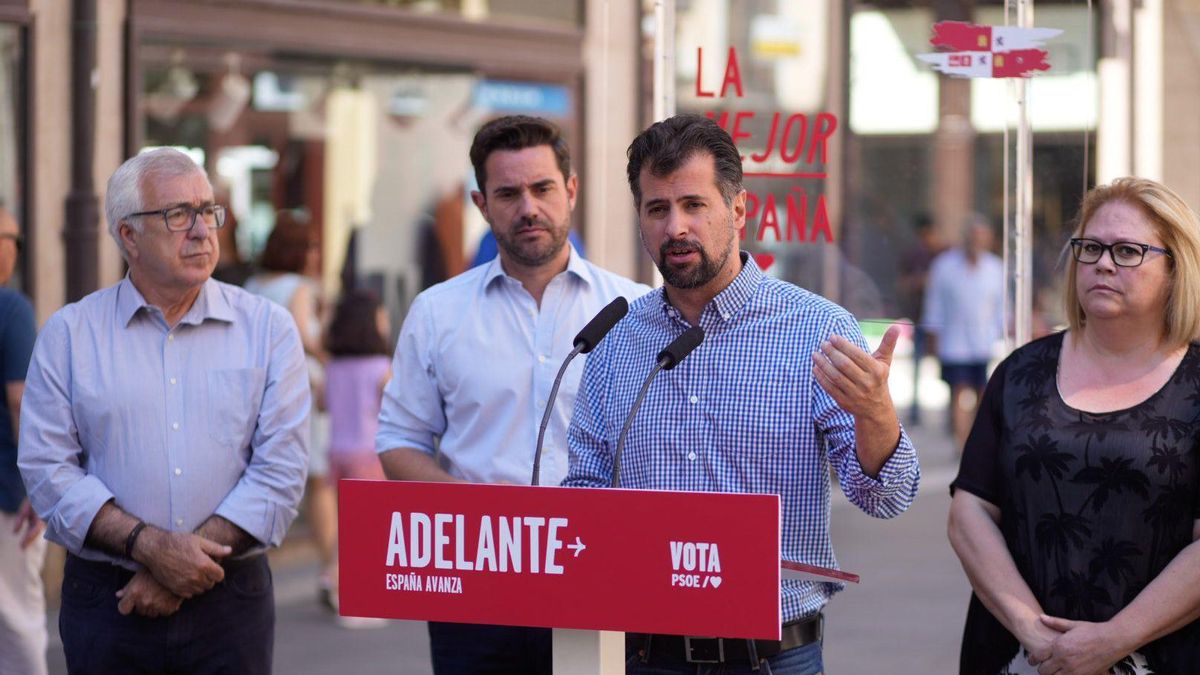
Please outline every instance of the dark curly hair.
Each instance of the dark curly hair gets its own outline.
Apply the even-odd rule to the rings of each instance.
[[[713,156],[717,186],[726,205],[732,204],[733,198],[743,190],[743,172],[740,154],[728,133],[709,117],[695,114],[681,114],[663,120],[652,125],[637,136],[628,148],[627,177],[636,205],[640,208],[642,197],[639,181],[643,167],[647,167],[653,176],[664,177],[676,171],[695,154],[704,153]]]
[[[486,194],[486,174],[485,165],[489,155],[498,150],[518,150],[545,145],[552,149],[565,183],[571,174],[570,152],[565,139],[557,126],[543,118],[521,115],[511,115],[492,120],[481,127],[475,136],[469,153],[480,192]]]

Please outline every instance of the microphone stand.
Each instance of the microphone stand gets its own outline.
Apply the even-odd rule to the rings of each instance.
[[[643,401],[653,380],[667,363],[661,358],[656,364],[654,368],[643,384],[619,435],[618,443],[614,454],[611,487],[620,488],[621,463],[620,463],[623,447],[633,420]]]
[[[540,425],[537,440],[533,465],[531,485],[537,487],[540,483],[540,466],[544,437],[552,412],[555,399],[566,370],[568,366],[575,357],[588,345],[580,340],[564,361],[553,383]]]

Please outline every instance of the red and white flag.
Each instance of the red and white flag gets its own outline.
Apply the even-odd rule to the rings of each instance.
[[[1048,52],[1039,48],[1045,41],[1062,33],[1059,29],[980,25],[963,22],[945,21],[934,24],[930,44],[953,51],[918,54],[917,58],[932,65],[935,70],[954,77],[977,78],[996,78],[1029,77],[1036,72],[1049,70],[1051,66],[1047,60]]]
[[[994,26],[971,24],[966,22],[944,21],[933,25],[933,35],[930,41],[932,45],[955,51],[986,51],[999,52],[1017,50],[1034,49],[1042,46],[1044,42],[1061,34],[1063,30],[1044,28],[1024,28],[1012,26]]]
[[[930,64],[937,71],[954,77],[975,78],[997,78],[1028,77],[1036,71],[1045,71],[1050,69],[1050,64],[1046,62],[1047,52],[1037,49],[1028,49],[1003,52],[977,51],[943,52],[918,54],[919,59]]]

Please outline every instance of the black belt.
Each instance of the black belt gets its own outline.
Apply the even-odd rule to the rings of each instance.
[[[823,615],[819,613],[782,626],[780,641],[725,638],[713,638],[652,634],[626,634],[626,646],[637,650],[643,663],[710,663],[747,662],[752,665],[785,651],[821,641],[823,630]]]

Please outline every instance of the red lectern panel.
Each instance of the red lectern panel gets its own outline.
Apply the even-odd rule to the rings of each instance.
[[[774,495],[761,495],[345,480],[340,482],[339,581],[340,608],[344,615],[494,624],[769,639],[780,638],[779,499]]]

